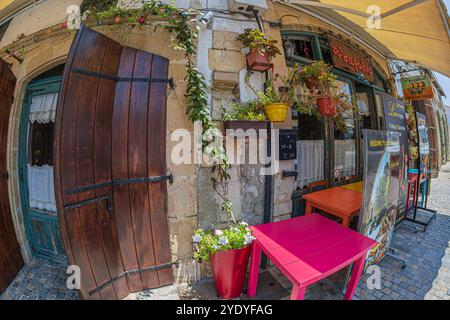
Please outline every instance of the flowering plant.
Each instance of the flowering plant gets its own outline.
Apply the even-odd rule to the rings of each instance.
[[[278,41],[269,36],[267,36],[261,31],[257,29],[251,29],[249,28],[244,30],[244,32],[238,35],[237,40],[242,42],[244,46],[250,49],[254,49],[262,54],[266,53],[270,58],[272,58],[281,53],[277,45]]]
[[[192,237],[195,249],[194,257],[196,261],[201,262],[207,261],[210,259],[210,255],[220,251],[243,248],[251,244],[255,238],[254,237],[252,232],[249,228],[247,223],[243,222],[234,224],[226,229],[216,230],[205,230],[197,229]]]

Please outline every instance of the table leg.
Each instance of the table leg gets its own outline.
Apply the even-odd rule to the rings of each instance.
[[[249,272],[248,287],[247,293],[249,298],[254,297],[256,294],[257,285],[258,279],[258,273],[260,262],[261,252],[261,248],[259,244],[255,241],[254,240],[252,246],[251,259],[250,268]]]
[[[293,287],[290,298],[290,300],[303,300],[306,292],[307,287],[300,287],[294,284]]]
[[[308,201],[306,201],[305,210],[305,215],[311,214],[312,212],[312,204]]]
[[[350,221],[350,220],[348,216],[343,216],[341,217],[342,221],[342,226],[347,227],[348,229]]]
[[[364,255],[359,258],[359,259],[355,261],[352,272],[350,281],[349,282],[345,295],[344,299],[347,300],[352,300],[354,294],[361,275],[365,264],[365,260],[366,256],[364,253]]]

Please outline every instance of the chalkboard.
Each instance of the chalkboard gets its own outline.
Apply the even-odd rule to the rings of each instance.
[[[296,149],[297,137],[297,132],[296,130],[286,129],[280,129],[279,132],[279,160],[291,160],[296,159],[296,155],[297,153]]]

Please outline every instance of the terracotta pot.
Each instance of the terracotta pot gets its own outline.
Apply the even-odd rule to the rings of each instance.
[[[319,113],[323,116],[335,116],[336,114],[336,106],[331,97],[320,97],[322,98],[317,98],[316,102],[319,110]]]
[[[313,90],[318,88],[319,86],[319,81],[317,77],[315,76],[311,76],[313,77],[307,78],[304,81],[306,86],[309,90]]]
[[[264,106],[264,110],[270,122],[283,122],[286,118],[287,111],[289,107],[286,103],[271,103],[273,104],[266,105]]]
[[[248,70],[250,70],[262,72],[266,71],[272,68],[273,64],[269,61],[269,58],[267,53],[261,53],[257,50],[256,49],[252,49],[247,55],[246,57]]]
[[[240,296],[242,292],[251,249],[251,244],[241,249],[221,251],[211,255],[211,259],[213,268],[216,290],[219,297],[226,299],[236,298]]]
[[[253,129],[258,130],[263,129],[267,129],[268,121],[264,121],[246,120],[227,120],[229,121],[224,121],[224,125],[225,129],[232,129],[234,130],[241,129],[245,131],[249,129]]]

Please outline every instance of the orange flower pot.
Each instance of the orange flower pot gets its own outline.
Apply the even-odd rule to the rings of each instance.
[[[246,55],[248,71],[249,70],[263,72],[268,70],[272,68],[273,64],[269,61],[269,58],[267,53],[260,53],[257,49],[253,49]]]
[[[316,103],[318,107],[319,111],[319,113],[323,116],[335,116],[337,111],[336,106],[332,98],[330,97],[320,97],[322,98],[317,98]]]

